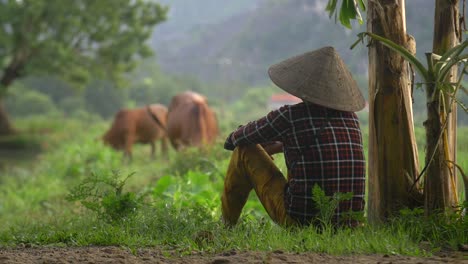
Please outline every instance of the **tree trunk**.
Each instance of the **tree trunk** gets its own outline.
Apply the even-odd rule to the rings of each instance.
[[[425,122],[426,134],[426,164],[428,164],[424,187],[426,213],[428,214],[456,206],[458,202],[457,193],[456,167],[448,161],[456,162],[456,120],[457,104],[450,105],[451,99],[451,94],[439,90],[433,85],[428,85],[426,90],[427,98],[427,112],[428,118]],[[461,36],[461,31],[459,23],[458,0],[436,0],[433,47],[433,53],[440,55],[449,49],[457,45]],[[457,69],[454,67],[449,78],[444,81],[455,82],[457,78]],[[439,95],[444,92],[443,100]],[[449,113],[447,120],[444,113]],[[444,129],[444,122],[448,123]],[[441,132],[445,133],[440,137]]]
[[[24,63],[20,60],[15,60],[10,63],[10,65],[4,69],[4,72],[0,80],[0,136],[8,135],[12,134],[16,132],[11,123],[3,103],[8,87],[20,76],[19,72],[23,69]]]
[[[382,221],[397,214],[400,209],[423,204],[422,197],[416,185],[412,186],[418,174],[418,155],[416,142],[414,134],[411,91],[411,76],[409,64],[400,56],[376,41],[371,43],[369,51],[369,151],[368,182],[369,186],[368,205],[368,213],[369,221],[374,223]],[[405,0],[375,0],[368,2],[368,31],[391,40],[399,45],[415,47],[414,39],[406,34],[405,15]]]
[[[15,133],[15,129],[13,128],[6,112],[2,101],[0,101],[0,136],[9,135]]]

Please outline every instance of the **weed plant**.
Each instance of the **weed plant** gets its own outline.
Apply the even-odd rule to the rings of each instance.
[[[44,140],[48,146],[43,153],[36,158],[34,167],[10,166],[1,170],[0,178],[0,246],[17,246],[21,244],[69,246],[115,245],[133,248],[156,246],[163,249],[175,250],[182,254],[189,254],[195,251],[211,253],[232,250],[279,250],[291,252],[321,252],[331,254],[396,254],[422,256],[446,247],[455,249],[459,245],[468,243],[467,219],[458,214],[427,218],[417,210],[402,211],[402,216],[386,225],[378,226],[365,225],[355,229],[335,229],[326,227],[319,230],[313,226],[305,228],[280,228],[272,222],[252,191],[238,225],[231,229],[225,229],[220,221],[220,195],[223,188],[224,174],[228,165],[230,152],[222,150],[222,143],[205,150],[190,149],[180,152],[171,151],[167,157],[158,156],[153,160],[149,154],[149,146],[135,146],[133,163],[126,164],[122,162],[122,154],[114,151],[103,145],[98,139],[108,124],[101,122],[87,123],[74,120],[47,120],[43,125],[57,128],[44,134]],[[321,197],[323,213],[331,210],[339,197]],[[460,166],[466,170],[468,166],[465,162],[468,148],[459,148]],[[285,174],[285,165],[281,156],[275,156],[275,161]],[[422,250],[418,244],[428,241],[432,246],[430,250]],[[462,145],[466,144],[467,133],[460,133]],[[60,126],[46,122],[61,122]],[[322,220],[327,223],[327,218],[325,213]],[[42,130],[35,126],[36,131]]]
[[[96,213],[98,217],[108,222],[123,221],[134,216],[139,208],[144,204],[145,193],[143,194],[136,194],[133,192],[124,192],[123,188],[126,182],[133,174],[128,175],[124,180],[119,179],[119,172],[113,171],[111,175],[99,175],[92,173],[91,177],[85,179],[77,186],[72,189],[66,199],[71,202],[80,201],[83,206]]]

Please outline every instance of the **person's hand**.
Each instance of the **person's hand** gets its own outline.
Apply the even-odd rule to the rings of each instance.
[[[224,144],[224,149],[232,151],[234,150],[236,146],[233,143],[231,138],[232,132],[227,138]]]
[[[260,144],[262,145],[262,146],[269,155],[271,156],[271,155],[283,152],[283,143],[279,141],[271,141],[273,142],[268,142]]]
[[[242,125],[239,125],[236,130],[230,133],[226,140],[224,144],[224,149],[233,151],[234,150],[236,146],[234,144],[232,140],[232,134],[238,130],[238,129],[242,127]]]

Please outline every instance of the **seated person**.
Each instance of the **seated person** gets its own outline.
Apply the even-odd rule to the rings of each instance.
[[[326,47],[290,58],[270,67],[268,71],[271,80],[283,90],[302,99],[301,103],[285,106],[270,112],[264,117],[239,127],[227,137],[224,148],[233,151],[225,179],[222,197],[222,220],[228,227],[236,224],[251,190],[254,190],[273,221],[283,226],[300,225],[308,225],[317,221],[317,209],[312,198],[312,188],[317,184],[329,197],[337,192],[343,193],[353,192],[352,199],[340,202],[331,221],[335,225],[357,226],[359,221],[345,217],[348,212],[360,212],[364,211],[365,172],[366,168],[360,126],[355,112],[364,108],[365,101],[354,79],[335,49],[331,47]],[[286,178],[273,162],[271,155],[283,152],[288,172]]]

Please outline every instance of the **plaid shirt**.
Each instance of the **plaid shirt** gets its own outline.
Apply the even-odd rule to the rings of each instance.
[[[364,210],[365,177],[365,160],[359,123],[356,113],[335,110],[310,103],[303,103],[284,106],[277,110],[272,111],[264,117],[240,127],[230,135],[226,143],[234,146],[263,143],[271,141],[279,141],[283,142],[283,148],[286,165],[288,169],[288,183],[285,190],[285,205],[288,214],[302,224],[312,223],[317,215],[317,210],[312,199],[312,187],[317,183],[328,197],[337,192],[353,192],[353,199],[340,202],[332,219],[332,223],[337,224],[357,225],[358,221],[347,221],[343,215],[351,211],[358,212]]]

